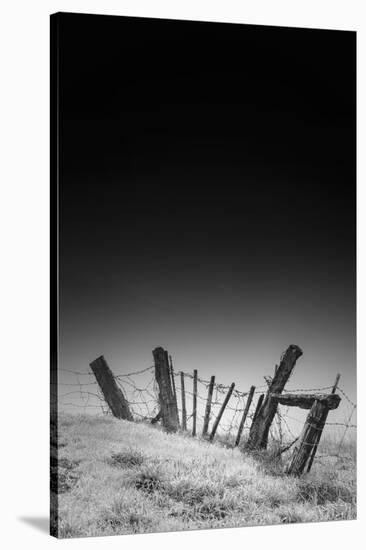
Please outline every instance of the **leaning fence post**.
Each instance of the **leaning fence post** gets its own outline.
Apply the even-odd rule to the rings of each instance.
[[[266,397],[251,426],[248,440],[246,446],[247,450],[251,450],[267,447],[268,437],[269,430],[277,410],[277,402],[270,398],[270,393],[281,394],[292,372],[297,360],[303,353],[301,349],[295,345],[290,345],[282,356],[279,366],[276,368],[274,376],[270,383]]]
[[[178,405],[177,398],[175,381],[174,374],[173,364],[171,355],[169,355],[170,372],[171,376],[172,386],[174,398],[177,410],[178,419],[178,423],[179,425],[179,420]]]
[[[252,423],[254,423],[258,415],[262,405],[264,398],[264,394],[261,394],[258,400],[255,411],[253,418]]]
[[[212,398],[215,380],[215,376],[211,376],[210,382],[208,390],[208,394],[207,399],[205,413],[203,428],[202,432],[202,436],[204,436],[207,434],[208,430],[211,408]]]
[[[193,420],[192,437],[196,436],[196,432],[197,414],[197,371],[198,370],[194,369],[193,380]]]
[[[339,396],[332,395],[336,400],[331,403],[328,396],[320,396],[319,399],[315,398],[305,423],[300,439],[299,446],[295,447],[290,463],[287,469],[288,474],[298,475],[302,474],[308,462],[314,460],[316,449],[319,443],[320,438],[329,410],[330,405],[334,408],[338,407],[340,400]]]
[[[113,415],[117,418],[133,421],[133,417],[130,410],[129,405],[121,389],[117,384],[113,374],[106,361],[103,355],[102,355],[90,363],[91,368],[99,385],[103,395]]]
[[[318,431],[322,423],[322,419],[324,414],[327,409],[326,404],[322,403],[321,401],[315,400],[311,408],[305,423],[300,439],[299,446],[296,446],[293,452],[292,458],[287,470],[288,474],[300,475],[303,471],[318,438]]]
[[[239,427],[238,432],[235,443],[235,446],[238,446],[240,442],[241,437],[244,427],[245,421],[247,417],[249,410],[253,397],[255,389],[255,386],[251,386],[248,397],[243,414]]]
[[[223,403],[214,423],[210,436],[210,441],[212,441],[214,437],[223,414],[226,407],[234,389],[236,383],[232,383],[228,391]]]
[[[153,354],[155,366],[155,375],[159,388],[159,401],[161,413],[162,423],[164,427],[167,431],[177,431],[179,426],[177,406],[174,398],[171,378],[168,357],[168,353],[161,347],[153,349]]]
[[[322,420],[320,428],[318,431],[318,436],[314,445],[307,468],[307,473],[310,472],[313,463],[317,450],[320,439],[327,419],[328,413],[328,409],[325,409],[324,413],[324,417]],[[340,376],[340,374],[337,374],[336,377],[331,393],[331,394],[335,394],[339,382]]]
[[[186,405],[185,390],[184,373],[180,371],[181,383],[181,389],[182,409],[182,428],[184,431],[187,430],[187,420]]]

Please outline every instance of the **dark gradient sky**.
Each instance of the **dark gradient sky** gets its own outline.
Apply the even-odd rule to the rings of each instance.
[[[290,344],[298,344],[304,351],[294,374],[292,387],[314,387],[331,384],[337,372],[342,372],[343,386],[355,397],[355,33],[94,16],[62,15],[59,20],[60,37],[60,367],[86,371],[91,360],[103,353],[115,372],[139,370],[152,363],[151,350],[159,344],[171,351],[177,368],[190,371],[196,367],[204,379],[213,374],[223,383],[235,381],[241,390],[263,382],[263,374],[271,374],[283,350]]]

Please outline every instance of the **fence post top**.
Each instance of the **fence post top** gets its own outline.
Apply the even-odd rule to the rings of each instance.
[[[105,362],[105,358],[103,354],[99,356],[92,361],[88,364],[90,365],[98,361],[99,360],[104,360]]]
[[[293,352],[297,359],[298,358],[303,355],[303,350],[297,345],[292,344],[288,347],[287,352]]]
[[[164,348],[160,346],[159,346],[155,348],[154,347],[153,354],[156,353],[165,352]]]

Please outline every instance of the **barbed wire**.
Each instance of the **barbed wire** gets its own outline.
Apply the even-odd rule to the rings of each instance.
[[[114,379],[123,392],[129,404],[133,417],[137,420],[150,421],[156,417],[159,411],[159,391],[155,378],[154,365],[138,371],[114,375]],[[57,399],[61,408],[74,407],[78,409],[101,411],[103,415],[111,413],[93,373],[67,369],[59,369],[76,377],[76,382],[58,382],[58,391],[53,396]],[[221,417],[216,437],[222,442],[234,446],[235,441],[250,392],[240,390],[234,386],[229,401]],[[278,404],[275,420],[272,424],[269,433],[270,440],[279,445],[281,453],[288,453],[300,436],[301,428],[295,429],[297,425],[304,425],[304,420],[288,413],[291,407]],[[187,430],[191,432],[193,425],[193,402],[196,397],[196,426],[197,434],[201,434],[205,418],[205,412],[210,381],[197,376],[197,395],[189,388],[185,387],[185,399]],[[345,399],[345,403],[350,409],[345,422],[336,421],[325,422],[325,427],[344,428],[341,437],[333,444],[335,452],[319,453],[314,459],[320,461],[327,457],[348,458],[341,454],[349,429],[357,429],[357,424],[351,421],[355,413],[357,406],[342,387],[336,388]],[[224,399],[231,386],[214,381],[209,417],[209,428],[217,419]],[[266,384],[256,387],[252,394],[253,398],[242,430],[244,442],[253,421],[258,401],[255,397],[268,394],[271,378],[267,377]],[[182,420],[182,389],[179,382],[183,374],[184,379],[194,380],[195,374],[179,370],[174,372],[178,413]],[[284,389],[282,393],[323,393],[332,390],[332,385],[315,388]],[[89,382],[78,377],[93,377]],[[96,392],[90,390],[96,385]],[[76,390],[67,391],[69,387]],[[63,386],[66,391],[62,391]]]
[[[325,390],[333,389],[331,388],[334,386],[324,386],[326,387],[314,388],[310,388],[302,389],[304,388],[290,389],[285,389],[284,388],[283,393],[289,393],[308,392],[322,392]]]
[[[357,405],[352,401],[341,387],[336,388],[339,390],[349,403],[350,404],[355,408],[357,408]]]
[[[71,373],[75,375],[82,376],[93,376],[93,374],[90,370],[90,372],[81,372],[67,369],[61,368],[57,369],[61,372],[66,372]]]
[[[118,379],[122,378],[129,377],[130,377],[142,374],[149,371],[153,370],[156,368],[153,366],[149,366],[151,367],[148,367],[139,371],[134,372],[125,374],[120,374],[116,376],[114,377]]]

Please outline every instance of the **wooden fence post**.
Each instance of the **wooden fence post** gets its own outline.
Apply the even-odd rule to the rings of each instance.
[[[231,396],[235,386],[235,383],[232,383],[229,389],[216,419],[213,426],[210,436],[210,441],[212,441],[213,440],[219,424],[225,409]]]
[[[202,434],[203,437],[207,434],[208,430],[209,423],[210,417],[211,407],[213,392],[215,380],[215,376],[211,376],[209,387],[208,389],[208,393],[206,405],[205,414],[203,427]]]
[[[170,370],[172,385],[173,393],[177,410],[178,420],[178,425],[179,423],[179,419],[178,404],[176,390],[175,380],[174,375],[174,371],[173,367],[172,358],[170,354],[169,357]]]
[[[196,369],[194,370],[193,379],[193,420],[192,437],[196,436],[197,413],[197,371]]]
[[[264,394],[261,394],[259,397],[254,414],[252,422],[253,424],[255,421],[255,420],[257,417],[262,405],[264,398]]]
[[[331,394],[329,395],[315,397],[300,437],[300,444],[294,448],[292,457],[287,469],[288,474],[298,475],[302,474],[307,464],[308,464],[307,472],[309,472],[313,461],[328,414],[329,410],[337,408],[341,398],[337,395]]]
[[[107,363],[103,355],[102,355],[90,363],[91,368],[99,385],[105,400],[107,403],[113,415],[117,418],[132,421],[133,417],[130,410],[129,405],[122,391],[118,386],[112,372]]]
[[[240,442],[241,437],[244,427],[245,421],[247,417],[249,410],[253,397],[255,389],[255,386],[251,386],[248,397],[243,414],[239,427],[238,432],[235,443],[235,446],[238,446]]]
[[[300,475],[303,471],[316,443],[318,436],[318,431],[321,426],[323,417],[327,410],[327,405],[323,402],[316,400],[314,402],[306,420],[302,433],[300,437],[300,445],[294,449],[291,461],[287,469],[288,474]]]
[[[182,372],[180,373],[181,381],[181,390],[182,410],[182,428],[184,431],[187,430],[187,420],[186,405],[185,390],[184,373]]]
[[[252,450],[267,447],[269,429],[275,416],[278,406],[277,402],[270,398],[270,393],[281,394],[290,376],[298,358],[303,354],[302,350],[296,345],[290,345],[285,352],[282,357],[279,365],[270,384],[266,397],[256,417],[252,423],[246,448]]]
[[[155,377],[159,387],[159,401],[161,413],[162,423],[164,427],[167,431],[177,431],[179,426],[177,406],[174,398],[169,364],[167,352],[161,347],[153,349],[153,354],[155,366]]]
[[[317,450],[320,439],[327,419],[329,409],[325,409],[324,413],[324,417],[322,420],[321,427],[318,431],[318,437],[312,451],[309,462],[308,463],[307,469],[307,473],[310,472],[313,463]],[[336,377],[331,393],[331,394],[335,394],[339,382],[340,376],[340,374],[337,374]]]

